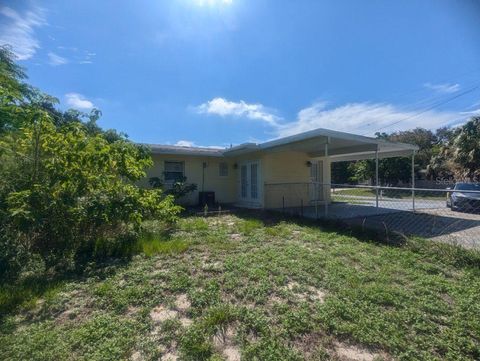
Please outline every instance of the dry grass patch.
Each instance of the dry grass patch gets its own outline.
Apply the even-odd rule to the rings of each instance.
[[[154,323],[161,323],[174,318],[177,317],[178,313],[177,311],[171,310],[166,308],[162,305],[157,305],[150,313],[150,317]]]
[[[366,361],[385,360],[389,359],[385,354],[377,353],[365,348],[354,345],[350,345],[345,343],[335,342],[335,354],[343,361]]]
[[[216,333],[213,338],[213,342],[214,346],[218,353],[224,357],[226,361],[240,361],[241,357],[240,348],[235,344],[234,340],[236,333],[236,329],[232,326],[228,326],[226,330],[223,330]]]

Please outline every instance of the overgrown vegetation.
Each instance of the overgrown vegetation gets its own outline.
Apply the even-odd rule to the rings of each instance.
[[[59,270],[65,272],[94,259],[131,254],[136,244],[142,221],[151,218],[159,219],[167,223],[175,221],[180,208],[174,204],[172,196],[165,195],[159,190],[144,190],[136,186],[135,182],[144,177],[146,168],[153,164],[148,150],[129,141],[124,136],[113,131],[104,132],[95,124],[100,112],[95,110],[88,116],[75,111],[61,112],[55,109],[56,100],[39,92],[22,82],[26,75],[12,60],[12,55],[7,48],[0,48],[0,221],[0,280],[12,282],[26,278],[33,274],[51,274]]]
[[[164,181],[158,177],[152,177],[149,179],[149,183],[153,188],[158,189],[164,189],[165,194],[171,195],[177,200],[181,199],[187,195],[197,190],[197,185],[193,183],[187,183],[187,177],[184,176],[169,184],[167,188]]]
[[[476,252],[416,239],[409,240],[404,246],[390,246],[366,237],[362,241],[345,231],[340,232],[321,228],[307,221],[229,216],[204,218],[191,217],[180,220],[177,227],[166,235],[158,222],[146,222],[142,227],[144,236],[159,242],[183,243],[186,248],[158,248],[148,257],[141,254],[128,263],[113,263],[89,270],[84,277],[55,284],[24,303],[20,311],[4,311],[0,331],[0,358],[4,360],[28,360],[75,359],[102,360],[138,359],[151,360],[176,356],[183,360],[230,359],[239,355],[246,360],[349,360],[353,358],[369,360],[470,360],[480,358],[480,255]]]

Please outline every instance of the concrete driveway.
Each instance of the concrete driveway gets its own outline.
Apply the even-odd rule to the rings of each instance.
[[[390,198],[379,200],[379,205],[377,209],[375,198],[358,196],[354,197],[348,196],[348,202],[334,202],[326,207],[322,205],[317,207],[291,208],[286,211],[290,213],[302,215],[308,218],[317,218],[340,219],[348,224],[384,231],[394,232],[408,236],[418,236],[446,243],[460,245],[467,248],[480,248],[480,215],[459,212],[455,212],[447,208],[444,200],[428,199],[416,199],[414,213],[412,199],[394,199]]]

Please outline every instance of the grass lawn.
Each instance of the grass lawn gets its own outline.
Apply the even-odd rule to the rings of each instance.
[[[332,197],[334,198],[336,197],[342,199],[348,198],[349,196],[374,197],[377,195],[374,189],[364,188],[343,188],[336,190],[332,190]],[[379,196],[381,197],[398,199],[402,200],[407,199],[411,199],[412,195],[410,190],[395,190],[397,189],[387,190],[383,189],[383,190],[379,191]],[[415,198],[419,200],[446,200],[446,193],[442,191],[419,191],[417,190],[415,194]]]
[[[143,240],[144,255],[138,255],[128,262],[115,262],[89,270],[83,277],[64,281],[31,293],[26,292],[22,307],[12,310],[5,290],[1,299],[0,360],[176,360],[239,360],[323,360],[480,360],[480,257],[477,253],[414,239],[401,247],[382,244],[322,228],[307,222],[226,215],[212,218],[184,218],[170,236],[151,234]]]

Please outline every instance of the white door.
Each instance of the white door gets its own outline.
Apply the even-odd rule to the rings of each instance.
[[[323,161],[319,161],[313,160],[315,161],[311,161],[310,173],[310,177],[311,183],[309,187],[310,200],[312,203],[318,201],[323,200]]]
[[[240,198],[242,202],[247,204],[258,205],[261,203],[260,200],[261,187],[260,186],[260,163],[257,161],[253,161],[251,162],[245,162],[240,165]]]

